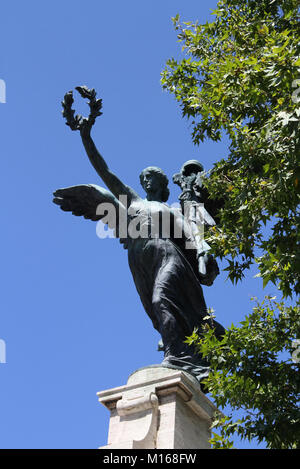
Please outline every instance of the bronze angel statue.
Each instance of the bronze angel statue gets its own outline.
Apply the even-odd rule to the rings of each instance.
[[[208,321],[214,327],[217,336],[223,336],[224,328],[208,315],[201,285],[211,285],[219,272],[216,262],[209,253],[209,247],[201,238],[197,239],[198,227],[216,224],[203,205],[199,185],[199,174],[202,168],[198,162],[187,162],[179,174],[173,177],[174,182],[182,187],[181,207],[171,207],[166,203],[169,197],[168,178],[159,167],[147,167],[140,173],[140,183],[146,194],[145,199],[112,172],[104,159],[97,149],[91,136],[91,131],[97,116],[101,115],[102,101],[96,98],[96,92],[83,86],[76,88],[82,97],[87,98],[90,109],[90,117],[74,116],[72,92],[67,93],[62,103],[67,125],[73,130],[79,130],[85,150],[91,163],[106,186],[108,190],[93,184],[88,184],[59,189],[54,192],[54,201],[61,209],[94,221],[101,220],[114,230],[116,235],[127,250],[129,267],[138,293],[145,310],[162,339],[161,348],[165,354],[161,366],[180,368],[196,377],[199,383],[209,374],[209,364],[184,341],[197,327],[200,333],[203,325]],[[100,207],[111,205],[117,215],[111,216]]]

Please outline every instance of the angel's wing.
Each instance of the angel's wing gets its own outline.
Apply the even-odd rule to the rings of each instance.
[[[188,202],[188,208],[187,213],[186,215],[190,223],[194,223],[197,225],[212,226],[216,225],[216,223],[212,216],[210,215],[206,209],[204,204],[203,203],[199,203],[192,201],[193,202]]]
[[[216,224],[214,220],[205,208],[204,204],[193,201],[189,201],[184,203],[184,216],[188,223],[192,232],[198,252],[206,251],[210,249],[206,242],[204,240],[204,231],[207,226],[213,226]]]
[[[109,226],[109,228],[114,229],[116,236],[119,237],[120,222],[123,221],[127,224],[127,209],[112,193],[103,188],[96,185],[88,184],[82,185],[73,186],[56,190],[53,194],[54,196],[53,202],[58,205],[64,211],[68,211],[77,216],[82,216],[93,221],[101,220]]]
[[[192,241],[195,247],[195,252],[197,259],[197,274],[200,279],[200,282],[205,285],[211,285],[216,277],[219,273],[219,269],[215,260],[209,252],[210,251],[210,247],[204,239],[204,234],[206,227],[216,225],[214,220],[205,208],[203,203],[199,203],[194,201],[185,202],[184,209],[184,216],[190,228]]]

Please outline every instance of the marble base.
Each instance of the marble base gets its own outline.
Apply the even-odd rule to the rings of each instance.
[[[217,409],[201,390],[197,381],[190,375],[182,371],[168,368],[157,365],[153,365],[138,370],[130,375],[126,385],[96,393],[99,400],[110,412],[110,419],[107,445],[99,449],[210,449],[209,439],[211,435],[210,428],[213,416]]]

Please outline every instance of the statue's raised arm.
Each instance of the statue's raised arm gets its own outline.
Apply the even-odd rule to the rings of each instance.
[[[90,113],[87,118],[80,115],[73,116],[75,112],[72,108],[73,101],[73,92],[71,91],[65,94],[62,104],[63,108],[63,115],[66,119],[66,124],[73,130],[79,130],[84,147],[91,163],[100,177],[111,192],[118,198],[125,195],[128,197],[128,201],[129,205],[134,199],[140,199],[139,195],[130,187],[123,183],[109,168],[103,157],[97,149],[95,144],[91,136],[91,130],[97,117],[102,115],[102,99],[96,99],[96,93],[94,89],[89,89],[85,86],[75,87],[82,97],[88,99],[88,104],[90,108]]]

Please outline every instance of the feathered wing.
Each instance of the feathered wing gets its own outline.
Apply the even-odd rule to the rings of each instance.
[[[210,247],[204,239],[205,228],[216,225],[214,220],[205,208],[203,204],[195,201],[190,201],[185,204],[184,212],[184,216],[189,226],[192,243],[194,246],[193,254],[196,259],[192,259],[192,264],[201,283],[205,285],[212,285],[214,280],[219,273],[219,269],[215,260],[209,252],[210,251]],[[191,257],[192,254],[185,252]],[[197,258],[196,266],[194,262]]]
[[[126,208],[112,193],[101,187],[91,184],[87,184],[85,185],[81,185],[73,186],[56,190],[53,194],[54,196],[53,202],[58,205],[64,211],[69,211],[76,216],[82,216],[93,221],[97,221],[101,220],[108,225],[109,228],[114,229],[117,237],[119,237],[120,220],[127,221],[127,212]]]
[[[213,218],[208,212],[205,207],[206,206],[202,203],[194,203],[195,211],[195,219],[196,223],[201,225],[202,224],[205,226],[215,226],[216,224],[215,220]]]

